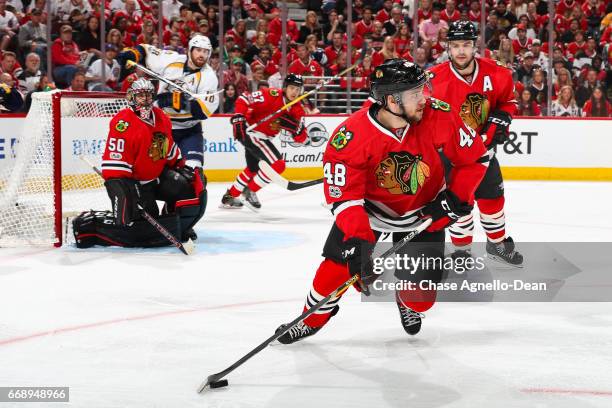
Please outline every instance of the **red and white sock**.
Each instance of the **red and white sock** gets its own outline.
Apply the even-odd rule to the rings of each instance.
[[[244,190],[252,179],[255,173],[253,172],[247,167],[238,175],[235,181],[229,191],[230,195],[235,198],[239,197]]]
[[[487,236],[488,241],[495,243],[499,243],[503,241],[506,235],[505,229],[504,196],[494,199],[481,199],[477,201],[480,213],[480,218],[481,224]]]

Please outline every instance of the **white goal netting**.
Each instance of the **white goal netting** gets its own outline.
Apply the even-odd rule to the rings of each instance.
[[[104,149],[110,120],[120,110],[127,106],[125,99],[118,95],[86,93],[76,96],[57,91],[34,93],[29,113],[23,121],[23,127],[13,148],[7,152],[7,160],[3,160],[0,169],[0,247],[27,245],[44,246],[58,244],[67,232],[70,219],[85,210],[92,209],[101,210],[110,209],[110,203],[105,191],[102,180],[81,157],[86,157],[99,167]],[[54,176],[54,167],[58,160],[54,153],[54,148],[58,143],[61,150],[61,208],[57,208],[54,190],[60,179]],[[54,112],[59,109],[59,121],[54,119]],[[61,220],[62,226],[58,227],[56,220]]]

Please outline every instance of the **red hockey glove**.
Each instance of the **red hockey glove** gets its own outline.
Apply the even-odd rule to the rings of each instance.
[[[438,231],[451,225],[459,219],[459,218],[470,214],[473,208],[473,206],[466,203],[462,203],[456,195],[451,190],[444,190],[438,194],[437,198],[423,207],[420,211],[420,218],[432,218],[432,223],[427,229],[427,231]]]
[[[293,138],[294,141],[298,143],[303,144],[305,143],[307,139],[307,135],[306,132],[300,132],[300,133],[295,135]]]
[[[352,276],[356,275],[360,275],[360,287],[362,292],[366,295],[370,294],[368,287],[380,276],[374,272],[371,256],[375,244],[359,238],[351,238],[343,243],[342,254],[343,259],[347,264],[349,272]]]
[[[488,144],[503,144],[509,137],[509,127],[512,121],[512,117],[507,112],[499,110],[495,110],[490,113],[484,126],[481,133],[486,134],[486,141],[492,141]]]
[[[235,114],[230,121],[232,125],[233,129],[233,135],[236,140],[242,142],[246,139],[247,127],[246,117],[241,114]]]

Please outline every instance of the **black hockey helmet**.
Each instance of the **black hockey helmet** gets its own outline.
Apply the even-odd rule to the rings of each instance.
[[[289,85],[293,85],[302,88],[304,84],[304,82],[302,76],[297,74],[289,73],[285,78],[283,82],[283,88],[287,87]]]
[[[478,30],[474,23],[470,21],[466,21],[459,20],[450,23],[447,35],[447,41],[460,40],[476,40],[478,35]]]
[[[427,73],[417,65],[401,58],[395,58],[387,60],[377,67],[374,70],[370,77],[371,83],[371,96],[380,104],[385,104],[385,96],[397,94],[410,89],[417,88],[426,84],[428,79]]]

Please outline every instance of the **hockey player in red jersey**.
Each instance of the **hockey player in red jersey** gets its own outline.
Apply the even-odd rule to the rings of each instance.
[[[242,94],[235,103],[235,113],[231,119],[234,138],[245,146],[245,154],[247,166],[238,176],[232,186],[222,198],[221,208],[233,209],[242,208],[243,204],[239,195],[244,194],[246,205],[256,212],[262,207],[255,193],[270,182],[270,178],[258,168],[258,162],[265,159],[278,174],[283,172],[285,168],[285,162],[272,140],[280,131],[285,131],[298,143],[305,143],[307,136],[303,119],[305,112],[301,102],[293,105],[259,125],[249,132],[247,128],[301,95],[303,88],[303,80],[300,75],[288,74],[283,83],[283,89],[271,88],[264,88],[256,92]]]
[[[444,256],[445,227],[460,217],[471,212],[474,191],[485,172],[488,157],[480,136],[466,126],[444,101],[427,98],[427,74],[419,66],[402,59],[391,59],[378,66],[372,74],[372,95],[376,103],[353,114],[334,131],[324,153],[324,191],[327,203],[331,205],[335,220],[323,250],[324,259],[317,270],[304,311],[331,293],[353,275],[360,274],[362,285],[368,285],[374,275],[366,266],[363,270],[361,256],[369,256],[363,249],[378,239],[383,232],[391,233],[396,243],[425,218],[433,218],[427,230],[416,236],[411,242],[430,243],[425,246],[405,248],[408,256],[416,257],[422,255],[437,259]],[[403,329],[411,335],[420,331],[422,314],[435,302],[435,292],[400,291],[395,294]],[[332,298],[328,303],[281,336],[278,341],[288,344],[314,334],[338,311],[339,298]],[[417,279],[441,280],[442,270],[428,264],[431,269],[419,268],[414,275]],[[441,148],[454,164],[450,184],[445,184],[445,171],[437,150]],[[406,280],[406,271],[396,270],[396,276]]]
[[[519,266],[523,263],[523,256],[516,250],[512,237],[506,236],[504,208],[504,187],[500,167],[494,151],[495,146],[503,143],[509,138],[509,127],[517,107],[511,70],[490,59],[475,57],[476,49],[477,29],[471,21],[457,21],[450,24],[448,35],[448,52],[450,60],[431,68],[430,74],[435,96],[445,100],[458,109],[465,123],[484,137],[491,158],[489,167],[475,195],[480,214],[480,219],[487,236],[486,251],[490,257],[512,265]],[[470,246],[473,239],[473,217],[471,213],[449,228],[451,239],[455,247],[454,258],[460,257],[465,258],[471,257]]]
[[[161,109],[153,106],[155,91],[153,84],[145,78],[140,78],[132,83],[126,94],[129,107],[118,112],[110,121],[108,138],[102,160],[101,171],[105,186],[112,205],[112,214],[87,214],[75,223],[75,234],[78,245],[84,246],[112,244],[127,246],[158,246],[168,241],[159,241],[159,231],[153,240],[147,240],[152,227],[140,217],[143,209],[155,218],[160,216],[156,200],[167,202],[164,214],[175,213],[166,219],[169,229],[176,233],[180,232],[183,240],[190,238],[192,226],[202,217],[205,206],[205,182],[201,169],[193,169],[185,166],[180,150],[173,140],[171,122]]]

